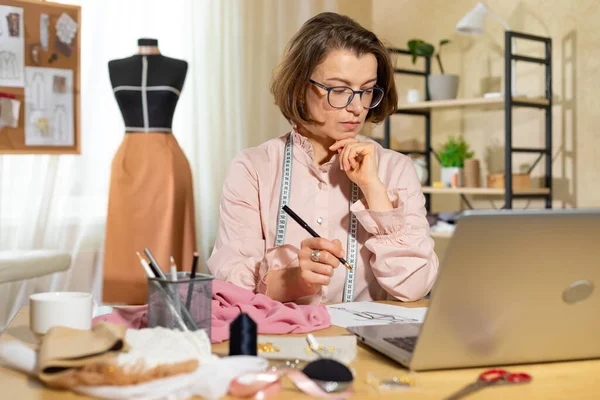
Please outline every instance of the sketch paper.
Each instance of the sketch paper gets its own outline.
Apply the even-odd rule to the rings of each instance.
[[[26,77],[25,96],[25,144],[43,146],[74,146],[74,117],[73,112],[74,108],[73,95],[73,71],[69,69],[26,67],[25,72]]]
[[[381,325],[404,323],[423,323],[428,308],[408,308],[399,306],[370,302],[349,302],[340,304],[326,306],[332,319],[331,320],[332,325],[343,327],[358,326]]]
[[[0,5],[0,86],[11,87],[24,87],[24,37],[23,14],[23,8]]]

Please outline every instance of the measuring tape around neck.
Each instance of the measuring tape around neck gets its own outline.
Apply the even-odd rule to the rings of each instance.
[[[291,191],[291,182],[293,158],[293,135],[297,133],[292,132],[287,139],[284,154],[284,160],[282,170],[281,186],[275,243],[276,248],[284,244],[287,227],[287,214],[283,210],[283,206],[288,205]],[[355,215],[350,210],[351,205],[359,200],[359,187],[354,183],[352,183],[351,196],[348,207],[349,211],[349,224],[347,246],[347,261],[352,266],[352,270],[346,270],[346,276],[343,297],[343,302],[351,302],[354,298],[354,289],[355,275],[357,263],[357,254],[358,250],[357,241],[358,222]]]

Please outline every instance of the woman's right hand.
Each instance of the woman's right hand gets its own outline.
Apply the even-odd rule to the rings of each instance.
[[[335,240],[331,241],[323,238],[311,238],[303,241],[298,255],[299,263],[299,280],[308,293],[307,295],[315,294],[319,291],[320,287],[329,285],[330,281],[335,269],[340,265],[339,257],[343,257],[344,253],[340,240]]]

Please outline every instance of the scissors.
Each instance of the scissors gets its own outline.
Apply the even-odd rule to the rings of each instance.
[[[514,384],[521,384],[530,382],[533,378],[528,374],[520,372],[512,373],[502,369],[491,369],[486,371],[485,371],[479,375],[476,381],[466,386],[462,389],[448,397],[444,400],[455,400],[466,396],[472,393],[487,387],[495,385]]]

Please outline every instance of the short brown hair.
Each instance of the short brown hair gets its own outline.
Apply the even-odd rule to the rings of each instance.
[[[389,52],[373,32],[366,29],[349,17],[330,12],[326,12],[317,15],[307,21],[293,37],[286,48],[283,60],[275,70],[271,84],[271,91],[274,96],[275,103],[280,109],[285,118],[291,123],[319,123],[310,116],[307,108],[302,106],[306,100],[306,91],[310,76],[317,65],[321,63],[330,51],[343,49],[355,52],[357,56],[372,54],[377,58],[377,85],[385,89],[384,97],[381,102],[376,108],[369,110],[366,120],[375,123],[380,123],[388,116],[396,111],[397,105],[397,93],[394,80],[394,72]]]

